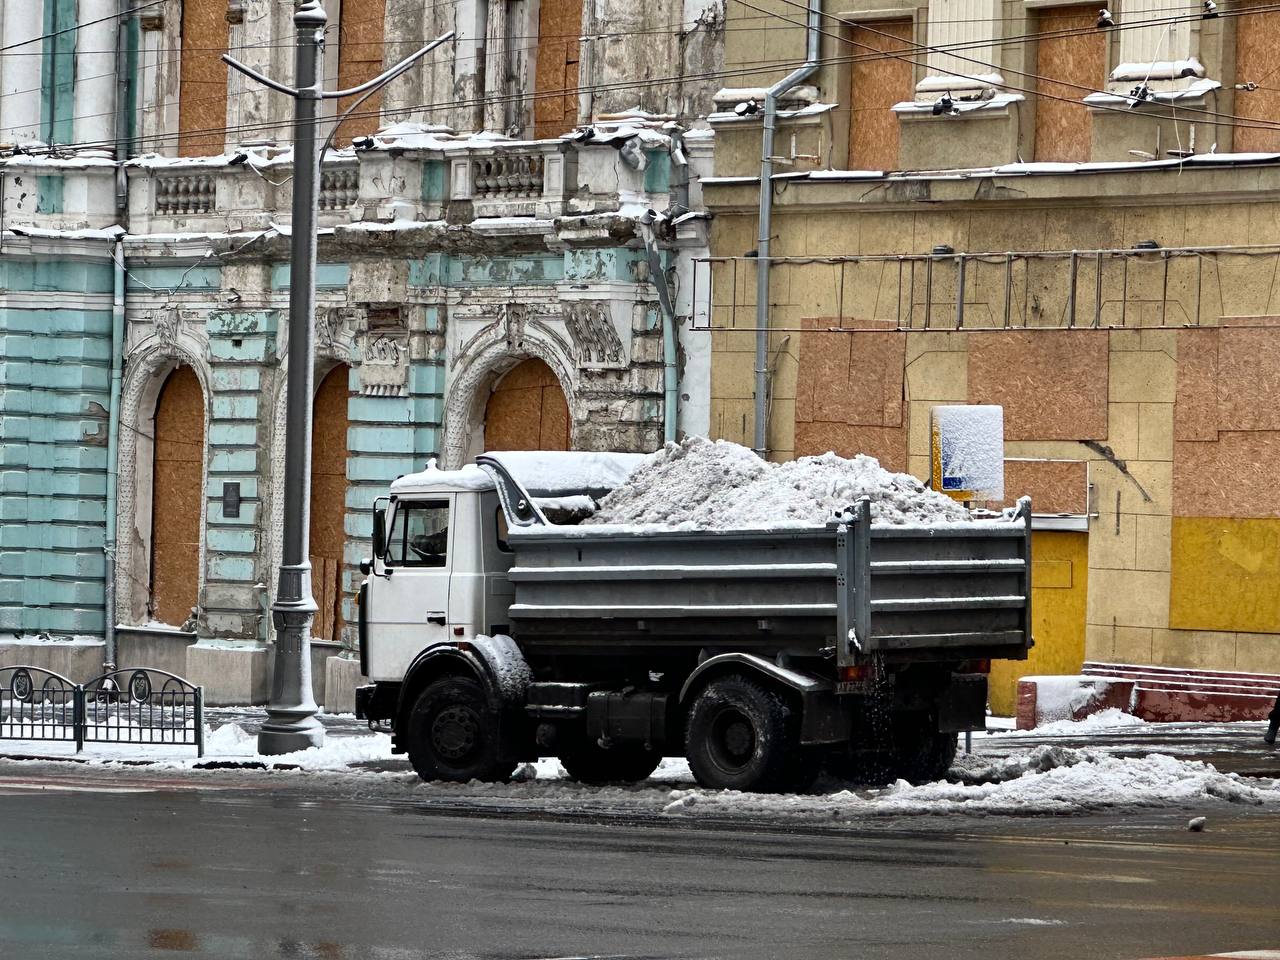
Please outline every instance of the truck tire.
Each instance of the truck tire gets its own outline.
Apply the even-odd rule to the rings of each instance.
[[[509,779],[515,768],[515,763],[499,759],[499,730],[498,721],[487,701],[483,690],[475,680],[459,677],[448,677],[433,682],[421,693],[410,712],[407,727],[407,753],[412,766],[423,780],[464,782],[472,780],[495,781]]]
[[[736,674],[714,679],[695,697],[689,712],[686,731],[687,756],[695,779],[703,787],[747,791],[782,792],[796,788],[801,777],[801,757],[798,733],[798,718],[783,696],[753,680]]]
[[[636,782],[645,780],[654,772],[662,758],[660,753],[646,748],[640,744],[621,744],[605,750],[595,743],[584,741],[558,755],[558,759],[570,777],[579,782],[589,784],[601,784],[613,782]]]
[[[827,762],[827,773],[857,785],[876,786],[891,784],[900,779],[916,784],[933,782],[944,778],[954,761],[957,751],[957,737],[955,733],[940,733],[935,729],[933,718],[926,714],[903,713],[894,715],[888,729],[882,732],[879,743],[858,745],[852,742],[831,754]]]
[[[889,760],[890,772],[894,779],[903,779],[913,784],[931,783],[945,778],[957,754],[958,745],[956,732],[944,733],[936,731],[931,716],[922,719],[912,718],[895,726],[894,743]]]

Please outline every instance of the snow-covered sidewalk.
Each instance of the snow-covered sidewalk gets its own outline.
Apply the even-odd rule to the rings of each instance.
[[[1224,806],[1280,810],[1280,780],[1266,776],[1241,776],[1194,757],[1198,746],[1221,750],[1223,741],[1233,741],[1258,763],[1280,766],[1280,756],[1262,747],[1259,725],[1146,725],[1124,716],[1097,715],[1082,723],[1065,723],[1026,732],[1008,731],[974,735],[974,753],[960,756],[946,781],[916,786],[901,781],[885,788],[864,788],[826,782],[811,794],[778,796],[706,790],[696,786],[683,759],[666,759],[652,778],[643,784],[593,787],[572,782],[554,757],[520,767],[511,783],[429,784],[419,782],[402,757],[392,757],[389,736],[365,730],[351,718],[325,718],[330,733],[322,747],[282,756],[258,756],[253,710],[214,715],[202,761],[191,748],[91,745],[78,756],[80,769],[120,767],[149,760],[145,769],[172,776],[211,777],[226,768],[262,770],[360,797],[493,807],[571,811],[630,811],[636,815],[688,819],[778,820],[840,824],[877,816],[1074,814],[1133,808],[1179,808],[1203,810]],[[75,756],[70,745],[0,740],[0,755],[34,757]],[[0,772],[25,767],[42,761],[0,761]],[[1142,749],[1144,739],[1152,742],[1172,749]]]

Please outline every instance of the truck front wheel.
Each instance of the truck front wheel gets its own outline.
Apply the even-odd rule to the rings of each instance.
[[[635,782],[647,779],[654,771],[661,760],[661,753],[645,748],[642,744],[620,744],[607,750],[585,739],[559,755],[558,759],[572,779],[587,784],[601,784],[613,782]]]
[[[751,791],[783,791],[794,788],[800,779],[801,757],[798,734],[798,720],[792,708],[781,695],[744,676],[731,675],[711,681],[697,696],[690,709],[686,732],[687,754],[691,769],[698,783],[707,788]]]
[[[488,781],[504,780],[511,776],[516,764],[500,760],[498,722],[479,684],[467,678],[449,677],[432,682],[420,695],[411,710],[408,720],[407,753],[412,766],[422,779],[464,782],[474,779]]]

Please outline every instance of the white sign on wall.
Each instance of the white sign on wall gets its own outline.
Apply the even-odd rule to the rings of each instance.
[[[1004,459],[1003,408],[997,405],[945,405],[933,407],[931,412],[932,488],[961,501],[1004,501]]]

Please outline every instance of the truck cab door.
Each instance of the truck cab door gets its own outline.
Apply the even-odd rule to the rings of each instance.
[[[449,591],[454,549],[454,494],[437,494],[419,499],[396,499],[388,516],[385,550],[370,579],[368,621],[369,643],[368,669],[370,680],[397,680],[403,677],[415,655],[428,646],[448,638]]]

